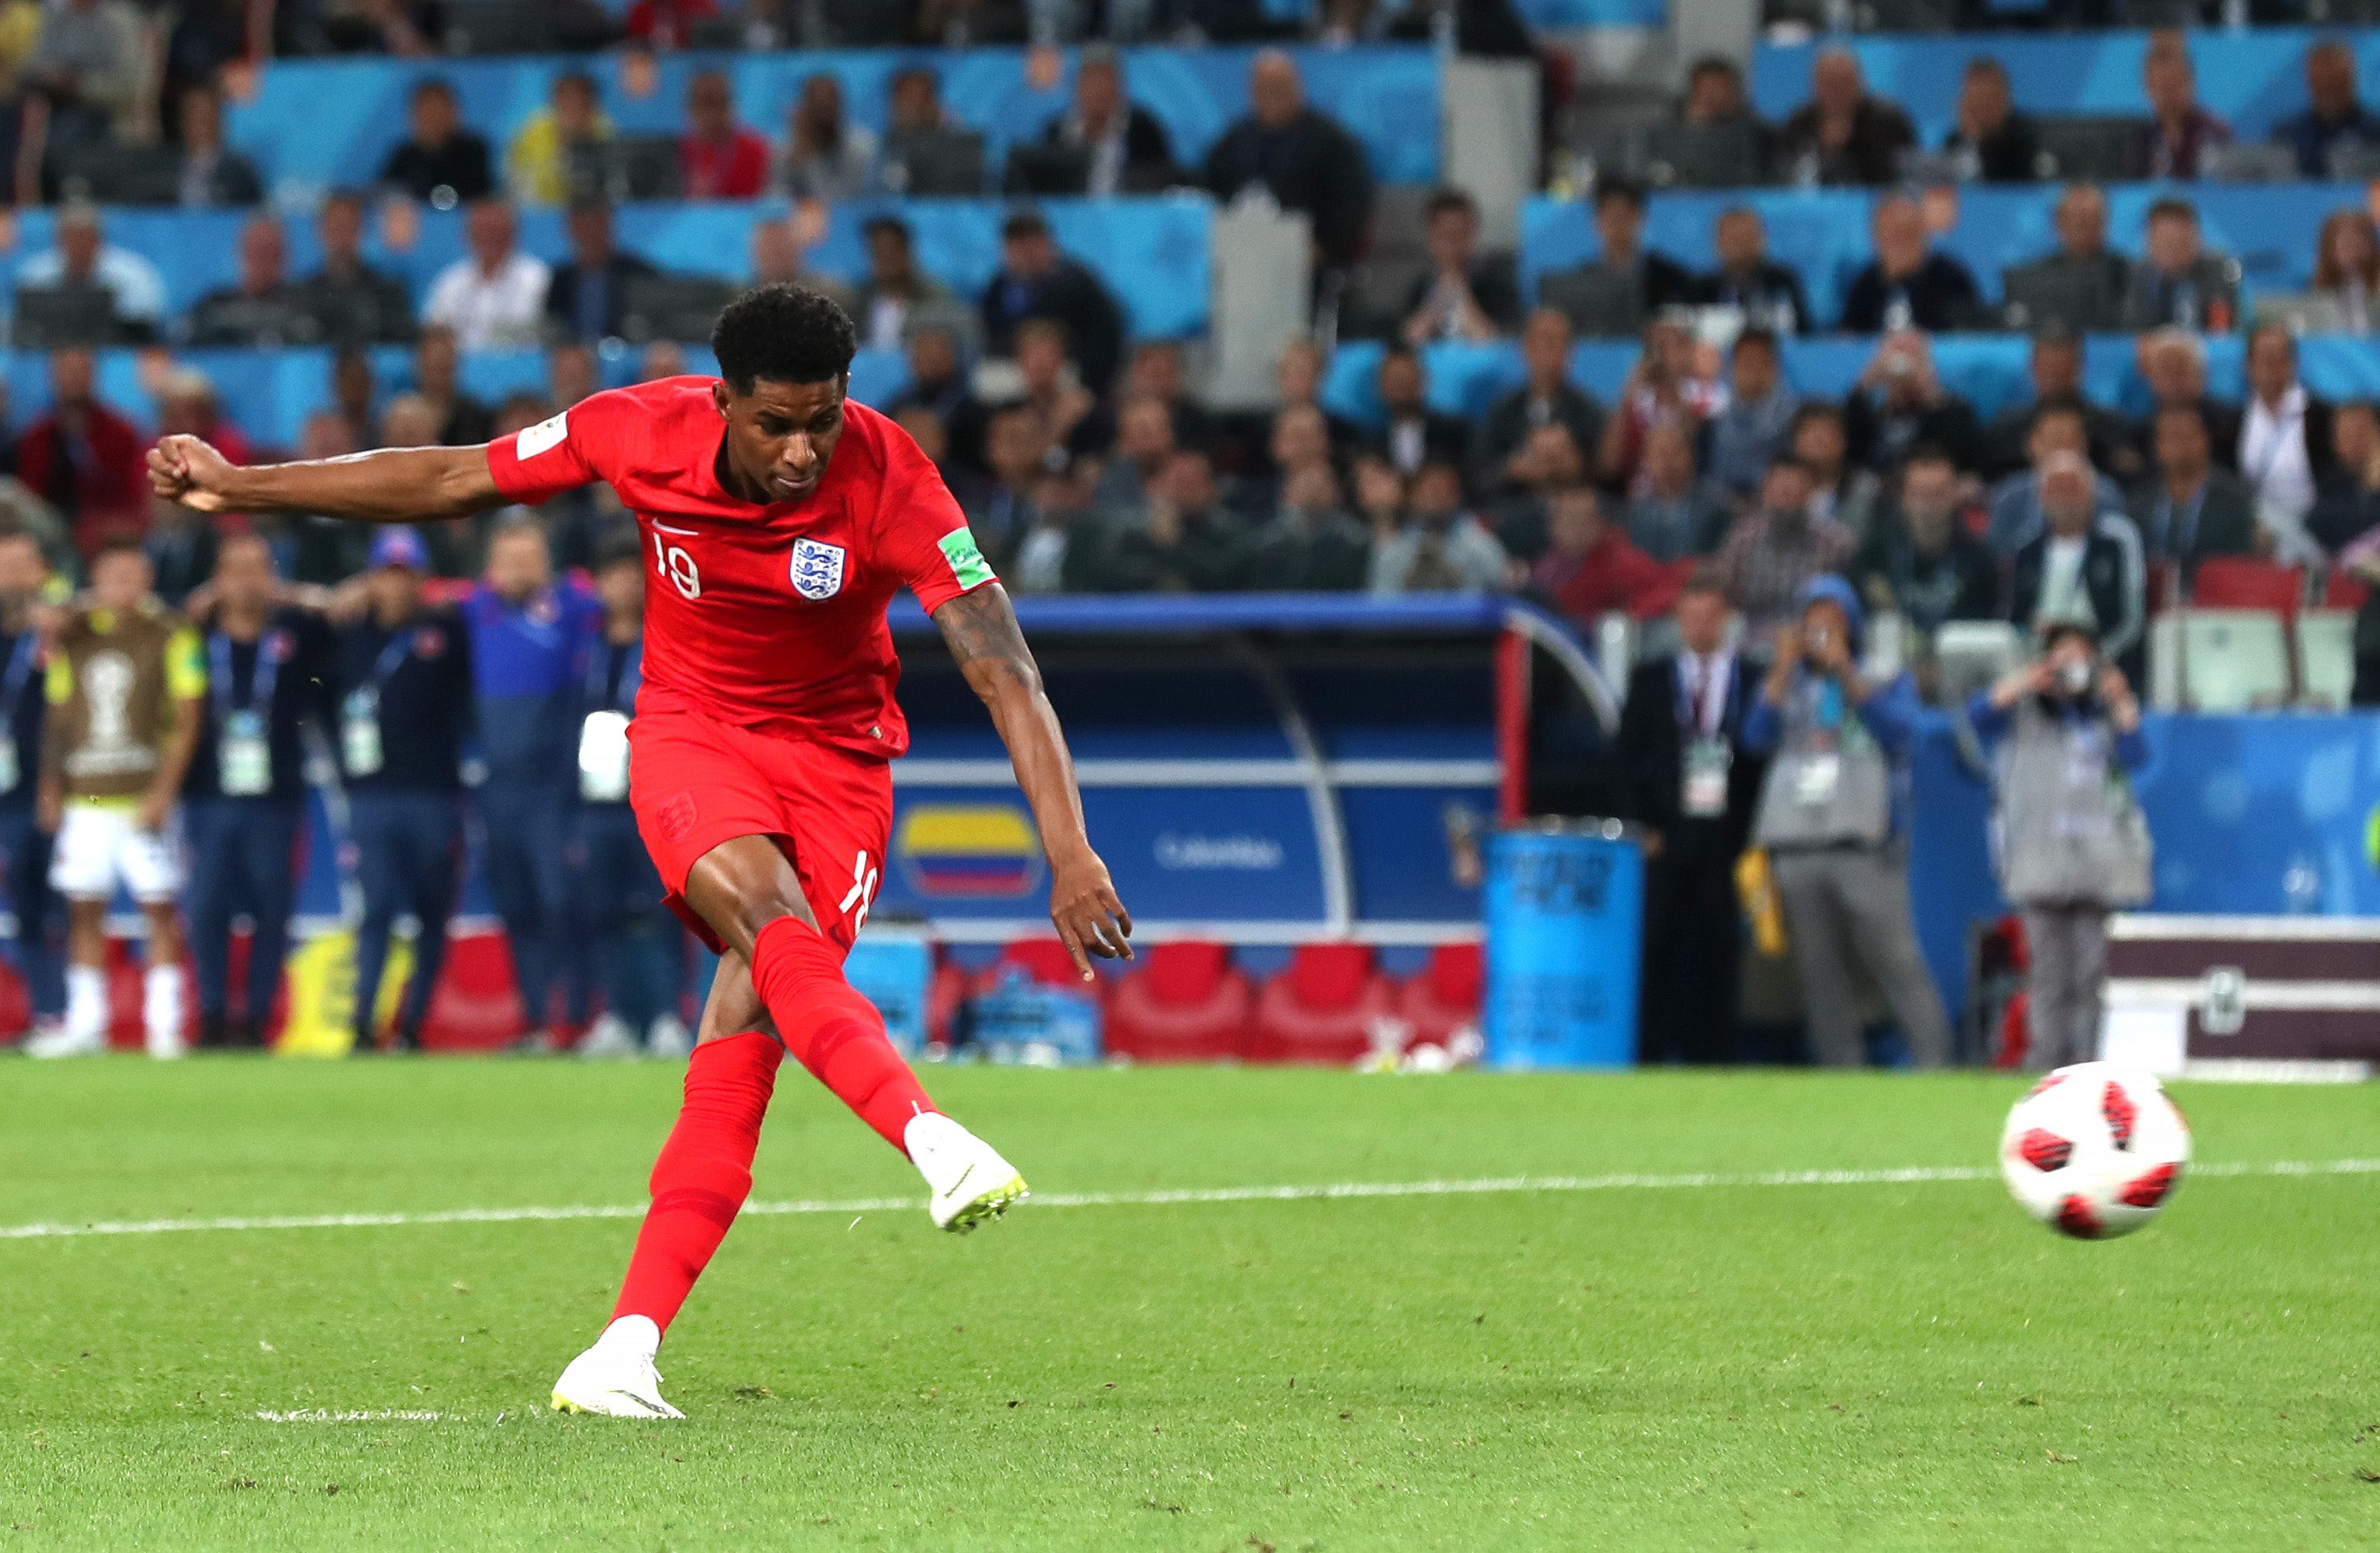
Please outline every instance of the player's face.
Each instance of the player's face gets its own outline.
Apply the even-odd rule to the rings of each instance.
[[[765,504],[803,500],[816,491],[844,426],[844,405],[847,376],[804,385],[759,379],[748,394],[737,394],[723,381],[715,388],[715,402],[726,423],[726,458],[740,491]]]

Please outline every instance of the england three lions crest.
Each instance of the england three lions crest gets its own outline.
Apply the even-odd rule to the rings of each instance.
[[[820,601],[838,594],[844,578],[846,552],[843,547],[807,539],[795,540],[791,552],[790,575],[793,588],[804,598]]]

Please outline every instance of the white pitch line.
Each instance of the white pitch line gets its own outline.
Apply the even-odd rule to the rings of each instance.
[[[445,1415],[437,1412],[407,1410],[359,1410],[339,1411],[325,1409],[285,1411],[260,1410],[253,1415],[260,1421],[277,1423],[333,1423],[394,1421],[428,1422],[442,1421]]]
[[[1750,1173],[1611,1174],[1586,1176],[1522,1176],[1397,1183],[1354,1183],[1034,1195],[1026,1203],[1038,1208],[1156,1206],[1506,1194],[1964,1183],[1997,1179],[1997,1167],[1909,1167],[1879,1170],[1825,1170]],[[644,1204],[458,1209],[404,1212],[0,1225],[0,1241],[189,1232],[395,1227],[642,1218]],[[2290,1177],[2380,1174],[2380,1158],[2312,1161],[2192,1163],[2185,1173],[2197,1177]],[[916,1208],[922,1201],[912,1196],[749,1203],[743,1213],[762,1216],[853,1214]]]

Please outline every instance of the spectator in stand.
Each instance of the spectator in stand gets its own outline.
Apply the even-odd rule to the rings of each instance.
[[[537,343],[552,273],[543,261],[517,249],[514,212],[504,201],[490,199],[473,204],[468,213],[465,237],[469,252],[445,268],[432,284],[423,312],[424,322],[452,329],[461,348],[473,351],[520,347]]]
[[[573,196],[572,156],[575,150],[598,146],[611,140],[614,128],[601,106],[599,90],[591,75],[573,69],[556,77],[550,90],[548,106],[532,115],[512,139],[507,154],[507,178],[510,195],[517,200],[540,205],[562,205]]]
[[[2055,325],[2034,333],[2028,363],[2032,393],[2031,402],[2011,404],[1984,428],[1981,471],[1987,480],[1998,480],[2025,467],[2031,460],[2026,447],[2036,409],[2046,405],[2071,407],[2082,416],[2092,460],[2102,468],[2121,469],[2130,462],[2135,471],[2142,466],[2131,456],[2131,428],[2121,417],[2089,401],[2082,394],[2083,349],[2081,337]]]
[[[1162,401],[1148,396],[1126,399],[1117,415],[1117,435],[1112,456],[1106,460],[1093,487],[1093,504],[1105,514],[1141,508],[1149,502],[1157,479],[1179,448],[1171,410]]]
[[[1533,430],[1522,450],[1510,464],[1518,484],[1492,506],[1489,527],[1508,553],[1524,564],[1532,564],[1548,550],[1552,498],[1560,491],[1586,481],[1589,472],[1586,459],[1566,426],[1556,420]]]
[[[547,333],[553,337],[585,342],[618,337],[622,333],[629,286],[637,280],[659,274],[654,266],[638,257],[620,251],[613,247],[613,219],[610,206],[599,198],[573,201],[566,224],[573,258],[552,272],[543,301]]]
[[[1844,428],[1852,459],[1888,478],[1912,444],[1930,442],[1949,452],[1963,471],[1976,470],[1982,462],[1982,426],[1972,406],[1939,382],[1928,337],[1916,329],[1903,329],[1885,336],[1844,404]]]
[[[1316,468],[1335,474],[1334,443],[1328,419],[1318,407],[1308,404],[1288,406],[1278,411],[1272,422],[1269,460],[1276,477],[1276,497],[1285,499],[1288,481],[1306,470]]]
[[[16,274],[18,292],[71,286],[97,286],[109,292],[118,322],[140,340],[155,338],[164,329],[167,306],[165,285],[159,269],[144,256],[105,241],[97,207],[79,202],[62,207],[55,223],[53,247],[30,258]]]
[[[1815,576],[1845,571],[1858,546],[1853,532],[1837,521],[1813,516],[1811,472],[1797,459],[1787,454],[1773,460],[1763,479],[1758,507],[1735,521],[1718,555],[1717,569],[1730,603],[1744,618],[1747,632],[1756,638],[1772,634],[1791,620],[1801,590]]]
[[[1123,322],[1120,310],[1099,279],[1086,267],[1060,251],[1047,222],[1037,211],[1020,211],[1007,217],[1002,227],[1001,269],[987,285],[979,302],[986,351],[998,358],[1014,355],[1015,326],[1027,318],[1052,319],[1063,325],[1086,384],[1098,394],[1111,387],[1122,358]]]
[[[1679,422],[1699,439],[1703,425],[1726,404],[1726,389],[1703,372],[1696,344],[1685,325],[1667,317],[1646,324],[1643,334],[1643,349],[1624,382],[1613,414],[1605,421],[1597,462],[1605,483],[1635,493],[1640,488],[1642,453],[1651,431],[1661,425]]]
[[[820,71],[805,78],[795,104],[789,114],[787,140],[778,162],[777,188],[792,198],[843,201],[860,197],[878,187],[880,144],[873,131],[849,121],[841,79],[830,72]]]
[[[327,588],[350,581],[366,570],[371,532],[370,527],[314,515],[294,515],[258,520],[258,529],[272,544],[276,572],[299,588]],[[309,461],[343,457],[361,451],[343,416],[324,409],[309,415],[299,431],[297,457]]]
[[[2335,554],[2338,569],[2374,581],[2365,552],[2374,548],[2366,539],[2380,523],[2380,410],[2369,402],[2352,401],[2337,405],[2332,419],[2333,455],[2307,528],[2311,536]],[[2369,646],[2361,656],[2373,656]]]
[[[191,595],[210,580],[217,557],[221,536],[209,517],[159,499],[152,499],[147,530],[140,545],[153,572],[152,593],[166,607],[180,610]]]
[[[1990,490],[1986,540],[1996,555],[2009,557],[2042,528],[2046,515],[2041,474],[2057,455],[2070,454],[2090,461],[2087,422],[2080,407],[2059,400],[2034,406],[2026,443],[2028,468],[2004,478]],[[2095,474],[2097,506],[2120,511],[2123,504],[2119,488],[2105,474]]]
[[[362,255],[366,211],[363,195],[352,190],[335,190],[324,199],[316,217],[316,233],[323,267],[302,284],[300,304],[322,339],[343,346],[402,342],[413,338],[415,323],[412,297],[403,280],[372,268]]]
[[[1524,372],[1523,383],[1497,398],[1475,430],[1470,451],[1474,487],[1493,495],[1517,481],[1511,466],[1534,429],[1556,421],[1567,427],[1575,444],[1585,453],[1600,450],[1603,414],[1594,400],[1568,380],[1572,338],[1568,318],[1557,309],[1542,307],[1531,311],[1521,332],[1520,348]]]
[[[2200,559],[2211,555],[2250,555],[2258,542],[2255,494],[2239,476],[2215,466],[2204,419],[2187,405],[2161,406],[2152,419],[2156,466],[2131,500],[2130,516],[2150,560],[2179,563],[2187,582]]]
[[[862,226],[868,255],[868,275],[856,291],[852,310],[864,348],[884,350],[900,349],[914,314],[946,320],[961,311],[949,289],[916,268],[911,230],[905,222],[892,214],[871,216]]]
[[[501,521],[490,541],[485,576],[462,607],[473,643],[476,719],[487,776],[474,795],[485,831],[487,884],[509,939],[526,1014],[521,1050],[552,1050],[550,995],[572,960],[570,884],[565,860],[576,806],[577,701],[590,644],[601,629],[601,607],[583,584],[555,581],[544,530],[532,515],[514,514]]]
[[[225,67],[256,65],[269,45],[269,34],[250,0],[183,0],[173,7],[163,53],[159,103],[168,106],[178,103],[183,92],[194,87],[215,85]],[[13,96],[14,80],[38,30],[38,3],[0,5],[0,75]],[[26,26],[9,20],[8,12],[32,12],[31,26],[19,38],[7,35]],[[172,124],[162,125],[170,136]]]
[[[2230,260],[2204,251],[2196,208],[2184,200],[2167,198],[2154,202],[2147,212],[2145,255],[2133,268],[2122,311],[2122,328],[2142,334],[2168,324],[2189,331],[2225,333],[2233,328],[2238,315],[2238,266]]]
[[[2103,655],[2137,680],[2143,665],[2141,654],[2145,621],[2145,568],[2139,534],[2119,507],[2105,504],[2088,461],[2076,452],[2060,450],[2046,458],[2038,477],[2045,526],[2017,551],[2010,564],[2010,620],[2022,629],[2037,632],[2056,624],[2074,624],[2090,632]]]
[[[741,200],[758,197],[768,185],[771,154],[768,140],[738,121],[729,76],[719,70],[702,70],[693,76],[686,91],[686,128],[678,144],[683,197],[691,200]]]
[[[1691,273],[1674,261],[1642,245],[1645,196],[1637,185],[1617,176],[1599,176],[1593,190],[1594,212],[1600,253],[1574,269],[1541,277],[1541,295],[1547,304],[1563,308],[1580,331],[1606,335],[1617,332],[1623,317],[1630,329],[1670,308],[1693,305],[1698,289]],[[1615,287],[1626,304],[1615,316],[1609,298]]]
[[[1726,504],[1697,476],[1693,442],[1683,425],[1673,423],[1657,427],[1648,437],[1644,460],[1645,490],[1627,503],[1625,527],[1633,546],[1658,563],[1667,564],[1712,553],[1724,539],[1732,520]]]
[[[2110,331],[2118,327],[2131,283],[2131,265],[2107,245],[2107,208],[2105,191],[2089,183],[2073,183],[2062,188],[2052,217],[2058,245],[2053,251],[2030,264],[2003,272],[2008,276],[2024,274],[2057,284],[2068,293],[2061,316],[2029,321],[2035,324],[2054,323],[2069,329]]]
[[[1708,126],[1746,123],[1759,128],[1759,122],[1748,103],[1741,69],[1733,61],[1720,55],[1700,56],[1690,66],[1683,95],[1679,107],[1679,119],[1683,124]]]
[[[1811,511],[1817,517],[1834,519],[1856,535],[1867,532],[1875,507],[1882,498],[1882,484],[1876,472],[1849,460],[1843,412],[1830,403],[1807,402],[1795,413],[1787,440],[1787,451],[1808,470],[1812,485]]]
[[[1028,319],[1016,327],[1015,363],[1023,383],[1023,399],[1038,410],[1072,466],[1075,461],[1105,455],[1115,437],[1114,417],[1079,382],[1071,366],[1064,326],[1052,319]],[[1088,499],[1089,480],[1081,479],[1084,498]]]
[[[1715,574],[1699,567],[1679,593],[1673,611],[1680,650],[1637,666],[1631,674],[1613,755],[1621,781],[1621,816],[1645,828],[1644,993],[1639,1016],[1639,1062],[1707,1063],[1733,1061],[1743,917],[1735,882],[1735,868],[1746,844],[1764,767],[1741,738],[1758,680],[1729,642],[1730,608]]]
[[[2313,42],[2305,53],[2303,66],[2309,106],[2305,112],[2282,122],[2274,128],[2273,140],[2291,148],[2301,176],[2311,179],[2332,178],[2331,153],[2338,146],[2380,146],[2380,121],[2359,102],[2356,56],[2345,42],[2327,38]]]
[[[488,142],[461,124],[459,107],[453,87],[443,79],[431,77],[417,83],[410,97],[409,138],[390,152],[378,180],[443,211],[484,200],[493,192]]]
[[[750,227],[750,285],[757,286],[773,285],[797,285],[827,296],[849,312],[855,300],[850,289],[832,277],[814,273],[808,268],[801,234],[793,215],[755,220]]]
[[[2201,176],[2208,150],[2231,143],[2231,127],[2197,103],[2194,67],[2181,32],[2167,30],[2153,34],[2143,62],[2143,91],[2153,116],[2137,133],[2133,163],[2154,179],[2193,179]]]
[[[146,52],[140,16],[123,0],[57,0],[44,10],[30,55],[26,59],[20,79],[27,90],[40,95],[48,103],[47,146],[52,151],[104,141],[133,127],[140,104]]]
[[[1160,192],[1180,180],[1167,131],[1155,115],[1127,97],[1121,56],[1111,46],[1095,43],[1085,46],[1076,63],[1071,108],[1049,121],[1041,140],[1046,146],[1076,148],[1088,153],[1087,177],[1082,193],[1098,198]]]
[[[2345,333],[2370,334],[2380,322],[2380,233],[2368,211],[2346,206],[2326,217],[2320,230],[2310,291],[2316,296],[2331,297],[2337,308],[2336,328]]]
[[[952,441],[953,458],[963,467],[981,467],[986,416],[985,406],[974,395],[956,334],[947,327],[929,323],[910,330],[905,351],[909,382],[887,407],[890,414],[913,406],[929,407],[941,419]]]
[[[204,1046],[262,1047],[287,952],[295,886],[293,858],[306,805],[302,725],[335,722],[323,690],[334,644],[321,615],[275,603],[280,583],[268,542],[251,532],[225,538],[213,568],[211,608],[201,614],[209,669],[201,730],[182,788],[186,839],[190,851],[189,933]],[[234,916],[246,915],[252,923],[242,1001],[235,1013],[229,990]]]
[[[1840,328],[1852,334],[1888,334],[1912,328],[1935,334],[1970,326],[1983,308],[1973,277],[1960,261],[1933,248],[1925,211],[1916,198],[1894,194],[1879,200],[1871,223],[1876,258],[1855,276],[1846,293]]]
[[[168,369],[157,383],[158,435],[188,434],[208,442],[230,462],[242,466],[255,460],[255,449],[246,432],[223,414],[219,394],[212,381],[201,370],[186,365]]]
[[[1374,184],[1363,147],[1337,120],[1307,104],[1296,66],[1286,53],[1269,48],[1257,55],[1248,76],[1253,112],[1228,127],[1208,153],[1203,182],[1220,200],[1230,203],[1259,188],[1282,209],[1311,216],[1318,273],[1342,272],[1354,262],[1369,228]]]
[[[177,115],[181,152],[176,200],[184,208],[253,205],[263,200],[262,184],[254,165],[243,155],[226,149],[223,142],[222,101],[213,86],[197,85],[185,90],[180,99]]]
[[[65,1006],[62,947],[63,904],[49,880],[52,837],[37,821],[38,756],[47,705],[40,672],[45,651],[40,623],[53,579],[38,537],[23,527],[0,528],[0,726],[16,756],[0,773],[8,779],[0,787],[0,857],[5,857],[5,887],[17,920],[9,958],[27,986],[33,1028],[44,1032],[59,1027]],[[12,1046],[28,1034],[21,1025],[0,1036],[0,1046]]]
[[[1876,611],[1898,613],[1922,638],[1929,639],[1947,622],[1998,619],[1999,571],[1998,560],[1969,530],[1967,505],[1961,498],[1961,472],[1947,450],[1923,442],[1911,448],[1899,471],[1897,502],[1879,516],[1853,564],[1852,575],[1867,604]]]
[[[1326,460],[1285,470],[1271,519],[1250,537],[1245,571],[1250,585],[1269,590],[1305,591],[1357,591],[1366,587],[1372,541],[1365,526],[1346,513],[1341,502],[1339,479]]]
[[[719,15],[717,0],[635,0],[626,12],[623,32],[629,39],[656,51],[663,52],[690,47],[692,24]]]
[[[1549,498],[1548,545],[1531,569],[1532,588],[1551,601],[1581,631],[1590,635],[1605,613],[1622,613],[1642,624],[1668,612],[1678,591],[1669,570],[1634,547],[1625,529],[1606,521],[1596,488],[1582,481],[1560,488]]]
[[[1995,57],[1978,56],[1969,60],[1963,73],[1956,123],[1944,140],[1943,150],[1962,162],[1965,176],[1989,183],[2021,183],[2035,181],[2039,146],[2031,118],[2013,109],[2010,85],[2005,67]]]
[[[2202,338],[2189,331],[2168,325],[2143,337],[2136,349],[2140,371],[2150,389],[2154,407],[2183,403],[2198,410],[2208,425],[2216,464],[2236,470],[2241,417],[2238,406],[2212,398],[2207,392],[2205,348]],[[2140,435],[2140,460],[2143,467],[2154,459],[2154,449],[2148,436],[2153,428],[2143,426]]]
[[[1726,406],[1711,419],[1706,435],[1708,471],[1712,482],[1722,491],[1747,498],[1756,490],[1767,464],[1783,446],[1801,402],[1784,381],[1777,336],[1763,329],[1750,328],[1738,334],[1730,348],[1730,384]]]
[[[363,904],[357,937],[356,1052],[376,1049],[379,994],[393,924],[400,914],[414,916],[413,969],[393,1033],[392,1049],[416,1051],[445,952],[463,848],[463,745],[471,722],[474,673],[471,637],[457,611],[425,601],[420,586],[429,570],[426,546],[411,528],[388,527],[373,536],[361,618],[339,627],[330,684],[338,710],[337,747]]]
[[[1381,359],[1377,381],[1383,414],[1382,427],[1369,439],[1369,446],[1406,478],[1415,477],[1427,463],[1438,462],[1459,463],[1469,436],[1468,427],[1457,418],[1440,414],[1427,405],[1425,367],[1418,355],[1408,348],[1392,346]]]
[[[423,329],[414,354],[414,392],[422,399],[434,419],[436,443],[441,445],[471,445],[490,440],[493,434],[493,418],[490,409],[463,391],[459,384],[459,339],[453,330],[437,324]]]
[[[1905,672],[1880,685],[1869,683],[1859,667],[1865,622],[1855,591],[1840,576],[1820,576],[1796,595],[1760,696],[1745,717],[1742,744],[1769,758],[1753,838],[1767,851],[1803,989],[1814,1057],[1826,1067],[1856,1067],[1864,1064],[1863,1019],[1855,976],[1882,994],[1921,1070],[1944,1067],[1950,1056],[1949,1028],[1913,931],[1908,886],[1909,768],[1919,704],[1912,677]]]
[[[356,452],[387,444],[381,440],[381,420],[375,409],[379,386],[369,358],[361,350],[342,349],[334,358],[331,378],[333,407],[329,412],[339,419]]]
[[[1369,580],[1370,591],[1377,595],[1441,592],[1500,591],[1512,584],[1513,565],[1492,534],[1463,507],[1460,469],[1450,461],[1426,463],[1411,480],[1409,510],[1402,525],[1384,540],[1376,536]]]
[[[1190,393],[1185,385],[1182,345],[1178,340],[1150,339],[1139,342],[1133,350],[1125,377],[1124,393],[1152,397],[1165,404],[1172,415],[1178,441],[1184,445],[1208,450],[1217,434],[1213,419]]]
[[[1032,406],[1013,403],[993,409],[985,429],[982,452],[991,478],[975,487],[965,508],[972,533],[996,568],[1004,567],[1018,552],[1038,519],[1035,496],[1055,450],[1046,426]]]
[[[1917,144],[1911,120],[1897,105],[1869,93],[1859,61],[1849,49],[1837,46],[1821,50],[1812,65],[1812,101],[1788,117],[1779,135],[1779,157],[1787,181],[1802,184],[1883,186],[1898,179],[1900,152]]]
[[[2248,337],[2245,375],[2251,391],[2243,406],[2235,465],[2254,495],[2259,519],[2277,543],[2276,558],[2287,564],[2320,564],[2324,557],[2304,528],[2333,444],[2330,406],[2311,397],[2298,377],[2295,340],[2285,327],[2271,323],[2257,326]]]
[[[96,361],[91,350],[67,347],[50,354],[51,406],[23,430],[13,449],[17,479],[62,515],[79,552],[88,560],[110,539],[137,540],[145,528],[149,505],[145,458],[148,439],[128,419],[98,398],[95,385]]]
[[[261,214],[243,224],[238,240],[238,276],[235,285],[210,292],[192,308],[188,328],[188,341],[196,346],[274,347],[292,343],[308,343],[313,325],[300,289],[288,281],[285,272],[286,237],[278,219]]]
[[[1522,309],[1509,261],[1483,261],[1477,253],[1479,215],[1475,201],[1463,190],[1443,188],[1431,195],[1427,207],[1427,240],[1431,271],[1416,279],[1406,298],[1402,335],[1415,347],[1438,340],[1488,341],[1510,333],[1519,327]]]
[[[1812,320],[1801,278],[1794,270],[1767,257],[1765,226],[1758,212],[1748,206],[1735,206],[1722,212],[1715,224],[1713,239],[1719,265],[1694,284],[1693,299],[1697,305],[1733,308],[1742,310],[1748,327],[1785,335],[1799,334]]]
[[[1220,504],[1210,459],[1201,451],[1176,448],[1167,455],[1137,517],[1112,533],[1082,583],[1068,582],[1099,592],[1219,592],[1244,587],[1246,542],[1239,519]]]

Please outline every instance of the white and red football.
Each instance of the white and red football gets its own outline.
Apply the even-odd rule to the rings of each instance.
[[[2176,1191],[2190,1156],[2191,1136],[2187,1122],[2153,1074],[2130,1065],[2095,1062],[2060,1068],[2044,1076],[2010,1111],[1999,1149],[2002,1174],[2016,1201],[2034,1219],[2075,1239],[2106,1239],[2128,1233],[2151,1220]]]

